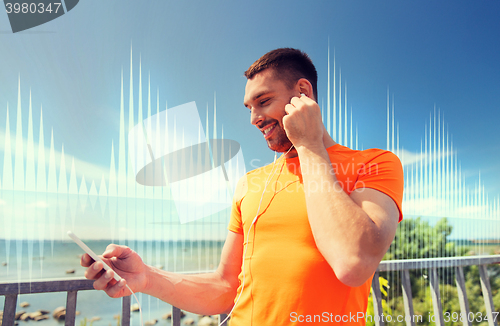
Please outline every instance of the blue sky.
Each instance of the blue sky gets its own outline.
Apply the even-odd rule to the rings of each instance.
[[[498,163],[500,148],[497,124],[500,119],[500,42],[499,1],[318,1],[260,1],[246,2],[224,1],[150,1],[86,0],[79,3],[72,11],[53,21],[20,33],[12,34],[6,14],[0,14],[0,154],[4,150],[5,119],[8,102],[11,133],[15,134],[18,77],[21,81],[23,112],[26,118],[30,88],[33,102],[34,132],[38,135],[38,122],[42,105],[46,145],[50,144],[50,128],[53,128],[56,149],[64,145],[65,152],[96,171],[96,183],[100,172],[109,169],[111,142],[118,143],[121,70],[127,91],[132,47],[134,83],[138,84],[139,58],[142,64],[142,80],[146,88],[149,74],[153,93],[153,105],[156,109],[156,89],[160,95],[160,109],[195,101],[203,121],[208,106],[211,115],[215,92],[217,97],[217,121],[224,127],[224,137],[240,141],[248,168],[252,159],[263,164],[272,160],[273,154],[267,147],[261,134],[249,122],[250,116],[242,104],[245,82],[243,73],[250,64],[267,51],[280,47],[297,47],[309,53],[319,72],[319,98],[326,102],[328,45],[335,56],[337,72],[342,71],[342,83],[347,83],[347,101],[359,130],[359,142],[364,148],[385,147],[387,88],[394,97],[396,117],[400,130],[400,144],[408,151],[419,152],[425,125],[436,106],[448,127],[467,179],[473,185],[480,171],[487,192],[496,196],[500,193]],[[25,117],[22,130],[26,135],[27,121]]]

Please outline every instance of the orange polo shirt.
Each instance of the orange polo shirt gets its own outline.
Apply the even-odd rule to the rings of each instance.
[[[245,271],[244,287],[242,294],[243,272],[239,276],[240,284],[236,298],[242,293],[231,318],[231,326],[264,325],[317,325],[340,322],[351,325],[364,325],[367,302],[371,284],[371,278],[361,286],[353,288],[341,283],[316,246],[308,220],[299,159],[297,157],[290,159],[281,159],[276,163],[252,171],[247,174],[247,190],[241,199],[234,203],[228,229],[233,232],[244,235],[244,249],[248,246],[242,267]],[[338,180],[347,194],[358,188],[371,188],[383,192],[392,198],[397,205],[402,220],[403,173],[400,161],[393,153],[377,149],[358,151],[337,144],[327,149]],[[249,238],[247,238],[249,228],[257,213],[260,202],[259,217],[251,229]],[[272,175],[263,194],[266,183],[270,174]]]

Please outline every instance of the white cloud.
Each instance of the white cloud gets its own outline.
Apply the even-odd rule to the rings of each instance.
[[[476,203],[466,204],[457,204],[453,207],[451,206],[449,201],[442,198],[429,197],[427,198],[420,198],[408,199],[403,201],[403,214],[424,216],[445,217],[471,219],[471,218],[488,220],[493,219],[498,219],[498,215],[500,212],[495,212],[491,211],[491,207],[489,205]]]
[[[38,201],[31,203],[26,206],[28,208],[48,208],[49,206],[47,202],[42,200],[43,201]]]
[[[66,153],[64,154],[65,160],[66,172],[69,174],[71,170],[71,164],[74,159],[76,175],[80,178],[85,174],[85,178],[89,183],[93,180],[99,183],[103,175],[105,179],[108,179],[109,168],[100,166],[86,161],[81,160]],[[62,152],[54,148],[55,167],[60,169]],[[4,153],[6,136],[5,130],[0,130],[0,152]],[[10,133],[10,140],[11,154],[13,158],[15,155],[16,141],[15,134]],[[44,149],[45,161],[47,168],[49,163],[50,151],[50,143],[45,145]],[[35,162],[37,162],[38,154],[38,143],[34,141],[33,148],[34,146],[34,154]],[[23,138],[23,155],[26,160],[27,153],[27,140]],[[0,163],[3,163],[3,159]]]
[[[427,153],[413,152],[403,149],[399,151],[399,157],[403,166],[410,165],[423,160],[425,164],[426,159],[428,162],[435,161],[446,158],[448,156],[452,156],[455,152],[450,151],[448,152],[435,152]]]

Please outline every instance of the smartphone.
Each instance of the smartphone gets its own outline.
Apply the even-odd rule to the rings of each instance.
[[[104,267],[105,270],[113,270],[100,258],[84,243],[71,231],[66,232],[70,238],[88,254],[96,261],[98,261],[102,263]],[[118,282],[122,279],[115,271],[114,274],[114,279]]]

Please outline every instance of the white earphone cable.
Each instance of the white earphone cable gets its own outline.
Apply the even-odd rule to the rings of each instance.
[[[244,264],[246,256],[246,252],[248,248],[248,244],[250,232],[253,226],[258,219],[261,206],[266,189],[275,174],[278,170],[277,168],[275,171],[276,161],[276,151],[275,154],[275,158],[271,172],[266,180],[266,184],[262,193],[256,215],[253,220],[251,224],[247,233],[247,245],[245,248],[242,261],[243,261],[242,272],[243,272],[242,283],[242,287],[240,292],[231,310],[224,320],[218,325],[221,326],[228,320],[235,308],[243,292],[245,285],[245,268]],[[293,144],[288,150],[282,157],[284,157],[290,152],[293,147]]]

